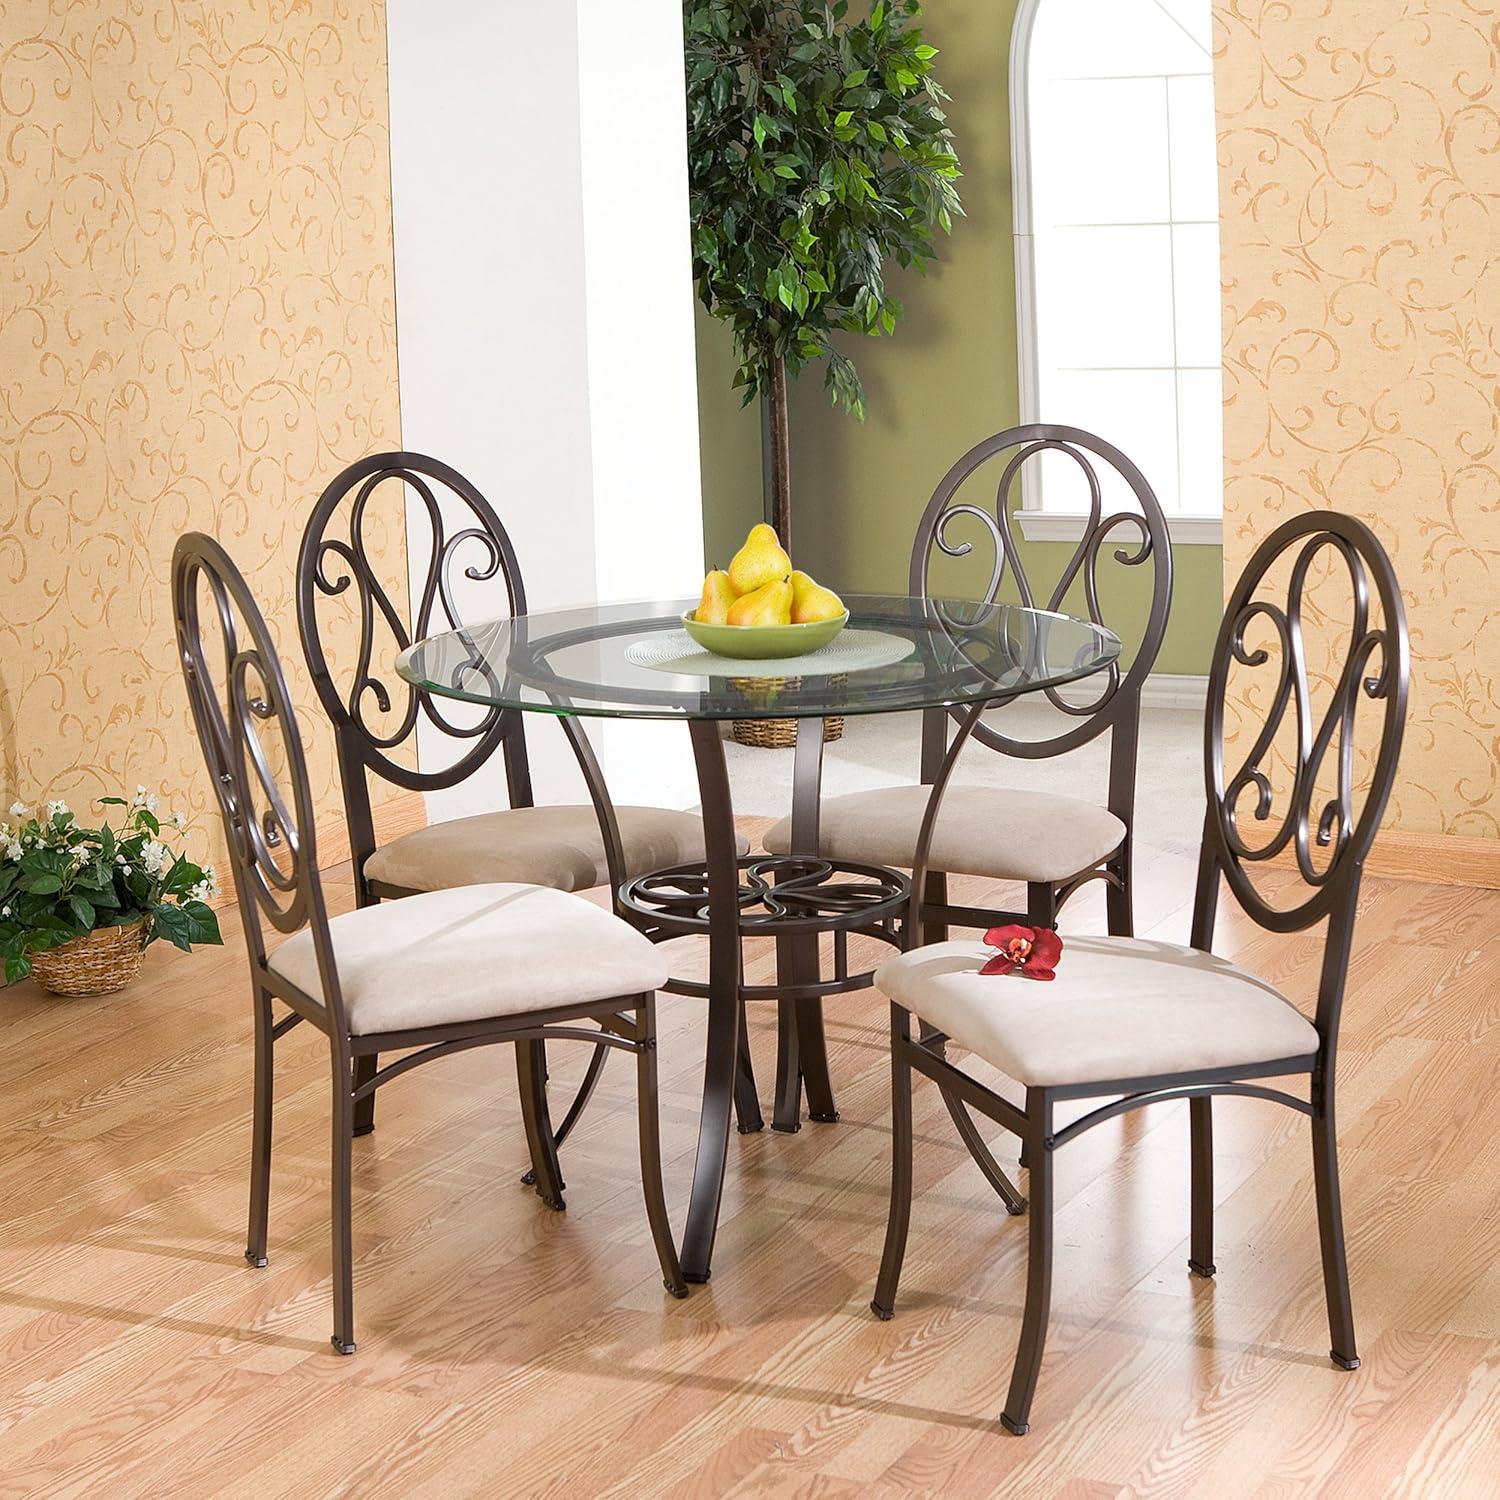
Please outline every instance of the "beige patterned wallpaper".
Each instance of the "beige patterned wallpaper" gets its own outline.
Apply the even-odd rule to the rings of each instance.
[[[1295,0],[1221,0],[1214,9],[1221,185],[1226,417],[1225,575],[1232,580],[1259,539],[1286,516],[1308,507],[1337,508],[1367,519],[1390,551],[1402,584],[1412,632],[1414,663],[1408,735],[1388,826],[1408,835],[1494,841],[1500,834],[1500,474],[1497,470],[1497,390],[1500,379],[1500,126],[1496,47],[1500,6],[1490,0]]]
[[[217,5],[145,0],[0,0],[0,797],[62,796],[78,802],[118,786],[160,785],[170,804],[213,810],[175,658],[167,579],[174,540],[189,527],[216,533],[244,568],[278,635],[309,740],[320,809],[337,818],[338,796],[330,743],[317,722],[296,638],[293,566],[306,509],[338,468],[375,448],[399,446],[383,4],[378,0],[249,0]],[[400,534],[391,536],[391,568],[400,576]]]

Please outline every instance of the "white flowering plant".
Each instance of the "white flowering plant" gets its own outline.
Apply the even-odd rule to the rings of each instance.
[[[169,845],[178,842],[187,820],[179,814],[157,817],[158,798],[139,786],[133,798],[98,798],[99,807],[124,810],[113,825],[107,811],[99,828],[82,826],[66,803],[55,800],[33,809],[18,801],[9,808],[10,821],[0,822],[0,954],[8,983],[22,979],[31,971],[31,954],[61,945],[99,929],[146,921],[146,943],[163,937],[185,952],[195,944],[222,944],[218,921],[208,902],[219,894],[213,865],[199,865]]]

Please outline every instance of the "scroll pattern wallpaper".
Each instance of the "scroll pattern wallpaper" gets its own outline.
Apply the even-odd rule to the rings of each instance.
[[[1226,418],[1225,569],[1232,581],[1259,541],[1283,519],[1308,508],[1342,509],[1368,521],[1393,557],[1408,611],[1414,658],[1408,731],[1388,825],[1414,834],[1500,837],[1500,475],[1497,457],[1497,393],[1500,389],[1500,84],[1497,73],[1500,6],[1490,0],[1297,0],[1297,4],[1221,0],[1214,9],[1221,196]],[[1264,705],[1246,688],[1241,718]],[[1346,604],[1329,606],[1328,620],[1348,619]]]
[[[6,801],[59,795],[80,804],[103,791],[145,782],[196,815],[214,811],[176,660],[168,584],[174,539],[192,527],[216,534],[245,570],[277,637],[303,719],[320,812],[341,817],[332,748],[300,662],[292,574],[304,519],[321,488],[345,464],[375,449],[399,447],[384,14],[380,0],[239,0],[227,6],[146,0],[0,0],[0,792]],[[391,528],[391,571],[402,577],[403,538]],[[200,822],[219,852],[216,818]]]

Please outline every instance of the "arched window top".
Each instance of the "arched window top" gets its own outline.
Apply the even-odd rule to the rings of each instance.
[[[1011,64],[1013,165],[1023,420],[1064,423],[1094,430],[1132,456],[1154,487],[1181,540],[1218,541],[1222,500],[1222,398],[1217,179],[1209,0],[1022,0],[1014,29]],[[1084,508],[1066,480],[1044,474],[1025,492],[1023,522],[1028,535],[1067,535],[1066,516]]]

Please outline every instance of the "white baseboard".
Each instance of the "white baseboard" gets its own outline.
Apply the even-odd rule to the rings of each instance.
[[[1142,690],[1141,702],[1144,708],[1167,708],[1203,711],[1206,705],[1208,679],[1206,675],[1153,674],[1147,677]]]
[[[1173,709],[1203,712],[1206,706],[1208,676],[1162,674],[1152,673],[1146,679],[1140,696],[1143,709]],[[1077,706],[1095,703],[1102,684],[1100,677],[1089,677],[1060,689],[1063,700]]]

